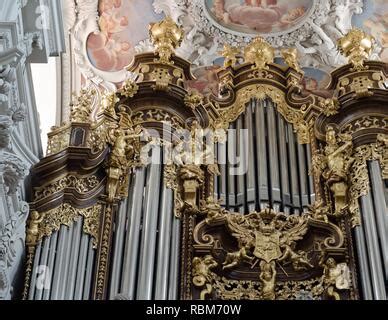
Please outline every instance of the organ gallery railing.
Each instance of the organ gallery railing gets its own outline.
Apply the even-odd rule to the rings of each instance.
[[[133,76],[119,90],[101,96],[93,89],[84,89],[73,103],[70,122],[49,133],[48,155],[33,169],[32,178],[34,186],[27,235],[26,279],[23,297],[27,299],[84,298],[100,299],[113,298],[108,292],[113,260],[117,260],[112,246],[121,227],[118,219],[122,201],[128,197],[128,187],[132,185],[128,202],[143,196],[143,184],[136,186],[136,168],[151,166],[158,147],[162,147],[162,167],[148,171],[151,175],[162,169],[164,187],[173,192],[172,214],[182,222],[174,232],[180,234],[174,256],[179,264],[180,272],[171,273],[176,279],[173,283],[181,299],[357,299],[368,295],[359,289],[360,278],[355,260],[354,240],[359,245],[351,230],[361,224],[359,199],[368,194],[369,182],[366,160],[378,160],[384,179],[387,179],[387,64],[367,60],[374,40],[359,30],[353,30],[339,42],[339,47],[349,59],[349,64],[333,71],[329,89],[334,90],[331,98],[303,94],[300,85],[304,75],[298,64],[296,49],[286,49],[281,52],[286,65],[274,64],[275,51],[264,39],[256,38],[242,50],[224,46],[224,66],[219,73],[219,94],[206,96],[186,89],[185,82],[191,80],[190,63],[174,54],[182,39],[183,32],[170,18],[150,26],[150,37],[157,51],[137,55],[128,69]],[[268,164],[268,180],[262,203],[257,177],[261,171],[254,165],[240,182],[244,187],[252,177],[253,197],[250,205],[246,195],[240,213],[230,212],[229,200],[218,199],[221,183],[227,183],[229,175],[220,169],[220,153],[216,146],[231,142],[227,131],[244,114],[258,128],[268,128],[262,135],[249,124],[247,130],[253,142],[239,142],[234,146],[245,145],[241,150],[256,149],[258,163],[267,159],[260,159],[260,146],[267,150],[268,158],[272,151],[290,158],[301,156],[289,166]],[[278,200],[274,201],[274,175],[284,176],[285,170],[291,182],[295,170],[306,177],[293,182],[298,197],[303,197],[301,184],[306,183],[309,202],[285,205],[283,189],[291,183],[283,178]],[[48,286],[39,289],[37,270],[42,264],[50,266]],[[152,291],[145,282],[152,276],[140,279],[137,297],[150,298],[152,293],[141,296],[140,290]],[[299,145],[290,142],[294,133],[285,134],[283,121],[291,125]],[[271,124],[278,133],[279,141],[269,134]],[[258,110],[268,108],[262,121]],[[50,255],[61,255],[50,265]],[[79,232],[69,228],[76,222]],[[313,179],[307,183],[308,168]],[[123,267],[121,273],[133,272]],[[306,149],[300,149],[300,144],[307,144]],[[56,273],[67,274],[65,279]],[[82,288],[75,284],[82,280]]]

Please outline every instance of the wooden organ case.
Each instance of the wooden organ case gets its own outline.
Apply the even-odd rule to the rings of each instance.
[[[183,32],[170,18],[150,26],[150,36],[156,51],[137,55],[128,69],[135,77],[126,81],[119,90],[100,96],[95,89],[84,88],[73,104],[70,121],[49,134],[48,154],[32,171],[33,190],[26,242],[27,252],[24,299],[217,299],[300,300],[382,298],[386,289],[374,279],[385,277],[382,264],[379,270],[371,264],[380,255],[374,241],[386,241],[386,215],[383,204],[388,169],[387,142],[387,64],[367,60],[373,39],[359,30],[353,30],[338,44],[350,63],[333,71],[330,87],[333,93],[331,99],[305,93],[301,88],[303,73],[298,64],[296,49],[282,50],[285,65],[274,64],[274,50],[264,39],[256,38],[242,50],[224,46],[224,66],[219,72],[219,94],[206,96],[186,89],[185,82],[192,79],[190,63],[174,54],[182,39]],[[42,272],[47,272],[47,285],[40,285]]]

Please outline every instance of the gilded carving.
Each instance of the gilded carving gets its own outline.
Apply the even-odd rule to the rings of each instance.
[[[298,57],[298,53],[297,49],[293,48],[289,48],[287,49],[283,49],[281,52],[286,64],[290,67],[294,69],[299,72],[302,72],[297,57]]]
[[[343,242],[339,239],[335,240],[330,237],[323,241],[314,242],[313,250],[321,253],[315,259],[313,252],[300,249],[299,245],[305,241],[305,237],[312,227],[328,228],[343,237],[339,229],[324,219],[318,220],[315,215],[310,212],[299,216],[278,213],[268,208],[258,212],[253,212],[246,215],[230,212],[224,209],[216,203],[212,206],[210,198],[201,208],[206,218],[194,231],[194,238],[200,251],[209,253],[204,255],[208,264],[203,263],[204,258],[193,258],[193,278],[196,270],[203,270],[201,280],[197,287],[201,289],[200,298],[227,299],[256,299],[263,300],[286,299],[316,300],[326,298],[339,298],[338,290],[350,290],[350,278],[349,269],[346,263],[332,264],[333,258],[326,254],[326,250],[335,246],[337,253]],[[215,237],[215,226],[226,226],[230,235],[237,240],[238,251],[227,251],[220,243],[221,239]],[[289,272],[303,273],[318,269],[322,270],[322,277],[301,281],[291,280]],[[228,278],[228,274],[238,275],[240,271],[246,275],[252,273],[256,273],[257,281],[244,279],[233,280]],[[197,235],[204,225],[209,225],[208,233]],[[324,210],[320,204],[316,206]],[[213,268],[206,268],[209,264]],[[200,238],[206,243],[201,243]],[[224,255],[219,253],[226,251]]]
[[[78,193],[83,194],[87,193],[94,189],[98,185],[100,181],[98,180],[96,176],[91,176],[83,178],[78,177],[73,175],[69,175],[62,178],[43,187],[37,188],[34,191],[34,201],[38,201],[49,196],[61,191],[67,188],[71,188],[75,189]]]
[[[94,96],[97,92],[95,90],[81,89],[79,95],[75,99],[70,106],[71,107],[70,120],[72,122],[88,123],[92,120],[90,118],[92,111],[92,107]]]
[[[204,99],[203,95],[197,92],[191,91],[185,96],[184,101],[185,105],[192,109],[193,110],[199,105],[203,103],[203,99]]]
[[[153,70],[151,74],[151,80],[155,81],[155,85],[153,86],[154,90],[159,90],[164,91],[168,90],[168,87],[173,77],[170,74],[168,69],[161,67]]]
[[[66,126],[62,128],[52,127],[52,132],[48,134],[47,155],[51,155],[62,151],[68,147],[70,142],[70,127]]]
[[[241,52],[239,48],[230,46],[229,44],[225,44],[222,51],[218,53],[220,53],[225,59],[224,60],[224,67],[229,67],[237,64],[237,59]]]
[[[332,126],[328,126],[326,133],[326,146],[323,154],[319,152],[316,152],[313,157],[313,167],[323,178],[326,184],[332,193],[335,203],[335,210],[334,215],[339,216],[343,215],[348,206],[348,195],[349,183],[348,178],[351,167],[354,161],[352,156],[353,148],[352,139],[351,135],[345,134],[339,135],[338,138],[336,132]]]
[[[128,177],[129,169],[138,164],[140,153],[140,138],[142,133],[142,129],[140,126],[134,127],[125,108],[121,107],[119,114],[120,118],[119,126],[109,132],[108,141],[111,146],[111,152],[107,164],[107,169],[106,169],[108,177],[107,186],[108,201],[113,202],[116,197],[120,198],[128,196]]]
[[[37,242],[39,241],[40,235],[39,225],[43,220],[45,216],[45,214],[44,213],[40,213],[36,211],[32,211],[30,214],[28,222],[28,226],[26,232],[26,246],[30,247],[31,246],[36,246]]]
[[[115,92],[111,92],[107,93],[102,96],[101,103],[103,110],[111,116],[114,117],[116,116],[115,108],[116,104],[119,100]]]
[[[273,47],[267,42],[263,38],[257,37],[250,42],[244,49],[244,57],[246,62],[254,64],[254,68],[260,69],[264,69],[268,68],[267,64],[273,63],[275,51]]]
[[[127,98],[132,98],[135,96],[139,89],[139,87],[135,82],[130,79],[129,79],[125,81],[122,86],[118,91],[120,94],[121,95]]]
[[[211,294],[213,290],[212,284],[213,280],[211,270],[218,266],[218,264],[211,255],[207,255],[204,257],[194,257],[192,262],[192,266],[193,282],[194,286],[202,288],[204,287],[200,294],[200,299],[205,301],[206,296]]]
[[[26,242],[27,246],[35,246],[43,237],[51,235],[54,231],[58,231],[62,225],[70,226],[79,216],[84,216],[84,222],[83,229],[85,233],[90,235],[93,239],[93,244],[96,249],[97,245],[99,228],[99,217],[101,213],[101,205],[95,205],[88,208],[78,209],[66,203],[64,203],[56,208],[46,212],[38,213],[36,210],[31,213],[26,234]]]
[[[237,91],[235,103],[229,107],[219,111],[219,117],[212,126],[216,129],[228,129],[230,123],[236,120],[240,114],[245,111],[247,103],[253,99],[263,100],[267,97],[275,103],[277,110],[288,122],[292,123],[297,134],[299,143],[303,144],[305,143],[309,143],[310,139],[309,132],[309,127],[307,123],[303,118],[303,111],[294,109],[288,105],[285,99],[285,93],[275,87],[259,84],[247,86]]]
[[[350,288],[350,271],[346,263],[338,263],[331,257],[327,257],[323,254],[320,260],[319,264],[323,269],[323,274],[321,280],[322,288],[325,293],[329,299],[340,300],[340,296],[337,290],[346,290]]]
[[[360,71],[365,70],[364,62],[368,59],[372,51],[373,47],[375,41],[373,37],[367,34],[363,31],[359,29],[351,29],[345,36],[338,40],[338,46],[340,51],[347,57],[349,61],[353,66],[354,70]]]
[[[320,104],[321,110],[322,108],[322,113],[327,116],[331,116],[337,114],[340,107],[338,100],[335,98],[326,98],[328,99],[324,99]]]
[[[165,64],[171,64],[171,57],[177,47],[179,47],[183,39],[184,34],[183,29],[176,24],[170,17],[167,17],[161,21],[157,23],[151,23],[149,28],[149,32],[150,38],[156,49],[156,51],[159,56],[159,62]]]

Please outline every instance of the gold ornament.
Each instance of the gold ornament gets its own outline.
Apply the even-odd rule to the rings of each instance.
[[[229,67],[237,64],[238,55],[242,52],[241,51],[239,48],[230,46],[231,45],[225,44],[222,51],[218,53],[225,58],[224,61],[224,67]]]
[[[297,49],[293,48],[289,48],[287,49],[283,49],[281,52],[286,64],[290,67],[294,69],[299,72],[302,72],[297,57],[298,57],[298,53]]]
[[[149,33],[151,41],[154,45],[159,56],[159,62],[165,64],[171,64],[170,59],[176,48],[179,47],[183,39],[184,34],[183,29],[174,22],[171,17],[167,17],[161,21],[157,23],[151,23],[149,27]]]
[[[135,96],[139,89],[139,87],[135,82],[130,79],[129,79],[125,81],[122,86],[119,90],[120,95],[121,95],[127,98],[132,98]]]
[[[94,96],[96,93],[95,89],[89,90],[85,89],[81,89],[79,94],[72,103],[70,107],[71,107],[70,122],[88,123],[92,120],[90,118],[92,111],[92,105]]]
[[[349,62],[353,64],[353,68],[358,71],[366,69],[364,65],[364,61],[368,59],[372,51],[375,40],[373,37],[367,34],[363,31],[359,29],[351,29],[345,36],[338,40],[338,46],[340,51],[348,58]]]
[[[267,42],[263,38],[257,37],[249,44],[245,47],[244,54],[245,62],[251,63],[255,65],[254,68],[261,69],[268,69],[267,64],[274,62],[274,58],[275,52],[273,47]]]
[[[206,296],[210,296],[213,290],[212,283],[213,282],[212,269],[217,268],[218,264],[211,255],[207,255],[204,257],[194,257],[192,264],[193,282],[194,286],[201,288],[205,287],[200,294],[200,299],[205,301]]]

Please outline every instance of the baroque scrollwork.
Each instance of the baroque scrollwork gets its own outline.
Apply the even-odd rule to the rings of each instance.
[[[77,122],[86,123],[90,122],[90,118],[92,111],[93,102],[96,92],[95,90],[81,89],[79,95],[75,99],[70,106],[71,110],[70,117],[70,122]]]
[[[334,249],[337,253],[341,246],[343,236],[340,230],[328,221],[319,220],[310,213],[294,216],[276,212],[268,208],[258,212],[252,212],[246,215],[230,212],[214,204],[214,209],[209,202],[202,206],[202,214],[206,216],[204,221],[197,226],[194,232],[194,238],[198,244],[193,246],[202,252],[209,252],[200,257],[195,256],[193,260],[193,285],[201,290],[198,298],[251,299],[269,300],[278,299],[341,299],[343,292],[350,290],[350,280],[349,269],[346,262],[337,263],[327,252]],[[303,247],[304,238],[313,234],[313,229],[318,226],[330,233],[337,234],[338,239],[333,242],[333,237],[316,239],[318,245],[311,248]],[[238,250],[234,251],[224,245],[229,242],[216,236],[215,226],[225,226],[229,235],[235,239]],[[303,272],[321,276],[302,281],[292,280],[292,274]],[[234,280],[229,276],[239,274],[240,270],[244,270],[244,279]],[[246,272],[257,279],[247,280]],[[202,230],[208,230],[205,234]]]
[[[262,84],[258,84],[256,85],[249,85],[237,91],[235,102],[229,107],[224,110],[219,110],[219,117],[215,122],[213,126],[217,129],[227,129],[230,123],[236,120],[240,114],[244,112],[247,104],[252,99],[256,99],[261,100],[267,97],[271,99],[275,104],[278,111],[287,121],[293,124],[298,137],[299,143],[307,143],[310,141],[308,125],[306,121],[303,118],[303,111],[291,107],[286,101],[284,92],[274,87]]]
[[[35,189],[34,194],[34,200],[38,201],[49,196],[67,188],[71,188],[75,189],[78,193],[83,194],[89,192],[95,188],[100,183],[99,179],[95,176],[91,176],[84,178],[79,178],[73,175],[69,175],[58,180],[44,187]]]
[[[70,226],[77,218],[81,216],[84,217],[83,228],[84,232],[93,238],[93,244],[95,248],[97,247],[99,227],[100,215],[102,207],[98,204],[88,208],[78,209],[66,203],[64,203],[57,208],[44,212],[32,211],[29,218],[26,236],[26,243],[28,247],[34,247],[44,236],[49,236],[54,232],[59,230],[62,225]]]

